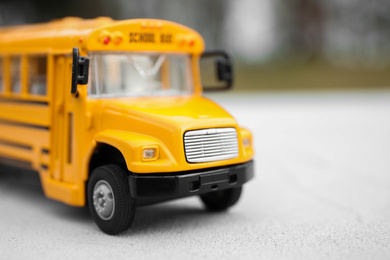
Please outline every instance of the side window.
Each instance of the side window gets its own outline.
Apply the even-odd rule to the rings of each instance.
[[[21,81],[20,77],[21,65],[21,58],[19,57],[11,57],[10,70],[10,80],[11,92],[16,93],[20,93],[21,91]]]
[[[3,58],[0,57],[0,92],[2,92],[4,88],[3,85],[3,81],[4,75],[3,77],[4,71],[4,63]]]
[[[29,89],[29,93],[33,95],[46,95],[47,83],[46,85],[47,73],[47,57],[43,56],[36,56],[34,57],[29,57],[28,62],[28,68],[29,76],[28,81]]]

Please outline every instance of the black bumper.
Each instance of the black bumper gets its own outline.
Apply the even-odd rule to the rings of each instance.
[[[150,198],[176,198],[207,193],[213,191],[237,187],[242,185],[254,177],[254,165],[253,161],[249,161],[249,162],[241,164],[219,168],[206,169],[198,171],[158,174],[133,174],[129,176],[129,184],[131,197],[135,199]]]

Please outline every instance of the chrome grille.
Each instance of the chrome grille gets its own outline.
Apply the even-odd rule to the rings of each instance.
[[[186,157],[187,161],[193,163],[206,162],[229,159],[237,157],[239,152],[238,144],[237,135],[235,128],[214,128],[212,129],[208,129],[188,131],[184,134],[184,145]]]

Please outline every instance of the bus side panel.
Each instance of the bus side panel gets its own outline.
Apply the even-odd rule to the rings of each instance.
[[[38,171],[47,171],[50,163],[49,154],[49,132],[48,128],[25,124],[1,121],[0,122],[0,157],[4,159],[0,163],[11,164],[14,166],[19,166],[25,168],[29,168]],[[14,164],[17,162],[21,162],[16,165]]]
[[[11,100],[0,100],[0,121],[10,121],[14,123],[24,124],[28,124],[33,126],[42,127],[49,127],[50,123],[50,113],[49,106],[45,103],[41,104],[38,102],[21,101]]]

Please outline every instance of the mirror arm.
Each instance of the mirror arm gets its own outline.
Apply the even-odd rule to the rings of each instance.
[[[222,56],[228,60],[230,61],[231,59],[230,57],[225,51],[221,50],[207,50],[202,53],[201,58],[206,57],[218,56]]]
[[[74,96],[78,97],[78,93],[77,86],[79,84],[86,84],[88,83],[89,73],[89,58],[81,56],[79,56],[79,50],[76,46],[73,49],[73,53],[72,74],[72,81],[71,92]]]

